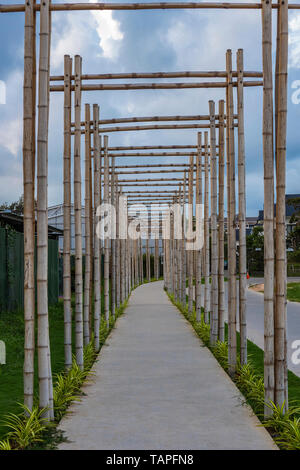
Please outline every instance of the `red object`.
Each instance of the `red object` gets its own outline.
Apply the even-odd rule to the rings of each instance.
[[[247,273],[247,279],[250,279],[250,276],[248,272]]]

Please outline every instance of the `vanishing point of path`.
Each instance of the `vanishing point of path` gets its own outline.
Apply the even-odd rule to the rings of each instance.
[[[94,369],[95,375],[91,383],[84,387],[85,396],[70,408],[70,414],[63,419],[60,426],[69,442],[63,443],[60,449],[126,449],[177,450],[200,449],[275,449],[275,445],[266,430],[258,426],[259,422],[248,407],[242,404],[242,396],[207,348],[203,347],[191,326],[171,303],[163,290],[163,282],[155,282],[138,287],[132,294],[128,307],[102,349]]]

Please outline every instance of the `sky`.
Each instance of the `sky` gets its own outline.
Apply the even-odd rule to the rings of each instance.
[[[66,12],[54,12],[52,18],[51,75],[63,74],[64,54],[81,55],[83,62],[83,73],[97,73],[225,70],[225,55],[227,49],[232,49],[234,69],[237,49],[244,49],[244,70],[262,70],[261,47],[261,14],[259,10],[177,10],[155,11],[144,11]],[[0,203],[15,201],[22,193],[22,110],[24,13],[0,14],[0,100],[4,82],[6,89],[6,104],[0,104]],[[226,98],[224,89],[192,89],[188,90],[159,90],[82,92],[82,103],[99,104],[101,119],[136,116],[208,114],[208,101]],[[300,12],[289,11],[288,131],[287,146],[287,193],[300,193],[300,70]],[[246,195],[248,216],[255,216],[263,206],[262,108],[262,88],[245,88]],[[50,105],[49,138],[49,206],[61,203],[63,199],[63,172],[62,168],[63,142],[63,93],[52,93]],[[152,145],[197,144],[197,129],[189,130],[176,130],[109,133],[109,145]],[[143,159],[120,158],[117,163],[124,164],[143,163]],[[161,163],[184,162],[185,158],[165,157]],[[273,34],[275,46],[275,33],[276,16],[273,12]],[[82,138],[82,161],[84,153],[84,138]],[[1,0],[5,5],[13,2]],[[56,0],[52,3],[62,3],[62,0]]]

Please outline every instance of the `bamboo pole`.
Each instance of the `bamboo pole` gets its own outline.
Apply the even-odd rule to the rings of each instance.
[[[224,101],[220,99],[219,104],[219,233],[219,241],[218,245],[219,261],[218,271],[219,275],[218,280],[218,317],[219,321],[218,330],[218,339],[223,342],[225,339],[225,295],[224,272],[224,170],[225,166],[224,155],[224,126],[221,125],[224,123]]]
[[[82,298],[82,217],[81,186],[81,133],[80,129],[81,107],[81,80],[82,60],[80,56],[76,55],[75,58],[75,121],[74,158],[74,200],[75,222],[75,341],[76,361],[78,366],[83,370],[83,329]]]
[[[215,103],[209,100],[210,120],[211,125],[210,130],[211,163],[211,276],[212,280],[211,287],[211,303],[212,307],[211,316],[211,324],[210,337],[212,345],[216,344],[218,337],[218,243],[217,220],[217,209],[218,205],[217,188],[217,170],[216,151],[215,153],[216,146],[215,113]]]
[[[204,298],[204,320],[208,325],[209,319],[209,292],[210,288],[209,284],[210,264],[209,234],[209,182],[208,159],[208,132],[204,132],[204,139],[206,147],[205,152],[205,177],[204,184],[205,182],[204,191],[204,277],[205,281]]]
[[[38,110],[37,180],[37,305],[38,327],[38,366],[39,388],[39,405],[41,409],[45,408],[44,419],[51,420],[51,407],[50,398],[52,394],[49,386],[51,381],[50,376],[49,357],[50,355],[48,313],[48,197],[47,193],[48,187],[48,122],[49,96],[48,90],[49,84],[50,25],[49,0],[45,0],[41,9],[40,16],[40,46],[39,69]]]
[[[239,49],[237,52],[237,63],[238,77],[237,98],[238,116],[239,114],[238,127],[238,186],[239,198],[238,202],[239,206],[239,311],[240,333],[240,359],[241,365],[247,364],[247,314],[246,310],[247,294],[247,261],[246,238],[246,209],[245,154],[244,119],[244,102],[243,79],[243,70],[244,66],[243,59],[243,50]]]
[[[121,151],[144,150],[154,150],[158,149],[162,150],[183,149],[197,149],[197,145],[192,145],[186,144],[188,145],[162,145],[154,146],[156,145],[150,146],[124,146],[112,147],[108,147],[108,151],[110,152]],[[204,148],[204,146],[201,147]]]
[[[108,124],[126,123],[143,122],[150,122],[173,121],[209,121],[209,115],[169,115],[163,116],[160,115],[156,116],[136,116],[124,118],[120,118],[104,119],[99,120],[99,125]],[[82,122],[81,125],[85,126],[85,122]],[[233,118],[237,118],[236,114]],[[216,120],[218,117],[216,114]],[[84,79],[82,75],[82,80]],[[226,78],[226,75],[223,76]],[[74,123],[71,124],[74,126]]]
[[[127,10],[131,11],[142,10],[147,10],[186,9],[241,9],[252,10],[261,9],[261,3],[250,3],[210,2],[162,2],[140,3],[83,3],[69,3],[55,4],[51,5],[51,11],[77,11],[94,10],[98,11],[107,10]],[[25,7],[21,4],[15,4],[11,5],[0,5],[0,13],[23,12]],[[290,9],[300,9],[300,4],[292,4],[287,7]],[[277,4],[271,4],[271,8],[277,8]],[[40,5],[38,3],[35,8],[39,11]]]
[[[181,251],[182,247],[181,238],[182,240],[182,233],[181,233],[181,237],[177,235],[176,242],[177,254],[176,252],[177,260],[177,274],[176,297],[176,301],[179,302],[181,301],[181,289],[182,281],[181,283],[182,271],[182,267],[181,263],[182,255]],[[178,197],[176,211],[176,230],[177,232],[182,232],[181,206],[182,194],[182,185],[180,182],[179,186]]]
[[[228,50],[226,56],[226,66],[228,74],[227,103],[227,109],[226,113],[227,117],[228,133],[229,182],[230,186],[229,197],[228,230],[229,235],[228,252],[229,264],[228,262],[229,272],[229,277],[230,281],[228,298],[230,299],[228,307],[228,340],[229,374],[233,376],[236,370],[236,353],[237,349],[236,344],[236,239],[235,216],[235,154],[234,143],[233,110],[233,101],[232,78],[231,74],[232,70],[232,54],[231,50]]]
[[[91,267],[91,261],[90,240],[91,236],[90,229],[90,220],[91,216],[90,211],[90,140],[90,105],[85,103],[85,119],[86,117],[85,126],[85,266],[84,289],[83,323],[83,328],[84,346],[88,345],[90,338],[89,318],[90,304],[90,289]]]
[[[70,133],[71,113],[71,86],[72,64],[72,59],[67,54],[64,57],[65,84],[64,105],[64,237],[63,241],[64,245],[63,250],[63,284],[64,306],[64,327],[65,369],[68,370],[72,367],[72,318],[71,295],[71,260],[70,256],[71,248],[71,137]]]
[[[94,242],[94,211],[93,188],[93,159],[91,150],[92,146],[92,142],[91,141],[92,137],[91,132],[89,134],[89,146],[90,150],[89,155],[89,179],[90,187],[89,192],[90,198],[89,196],[90,209],[89,207],[90,219],[89,221],[90,225],[90,252],[91,256],[90,267],[91,268],[90,275],[89,300],[89,337],[92,338],[93,332],[93,307],[92,309],[93,301],[93,280],[94,282],[93,275],[94,275],[93,268],[94,262],[93,264]],[[94,131],[94,124],[91,120],[90,126],[90,130]]]
[[[110,261],[109,239],[105,235],[104,242],[104,313],[107,326],[109,325],[109,259]],[[104,204],[109,204],[109,160],[107,151],[108,141],[108,137],[104,135],[104,200]]]
[[[111,313],[114,319],[115,318],[116,308],[115,310],[116,304],[116,271],[117,267],[116,262],[116,246],[115,233],[111,240]],[[115,157],[111,157],[111,171],[112,169],[111,178],[111,203],[113,208],[115,208],[115,173],[114,169],[115,165]]]
[[[193,186],[194,174],[193,176],[194,168],[194,158],[192,155],[190,158],[190,164],[188,184],[188,215],[189,233],[189,237],[192,238],[193,234]],[[193,250],[189,249],[187,253],[188,273],[188,310],[190,316],[193,312],[193,289],[194,291],[193,282],[194,278],[193,267]]]
[[[120,258],[120,248],[119,227],[119,189],[118,184],[119,186],[117,174],[116,177],[115,187],[116,203],[116,308],[118,309],[120,306],[120,267],[121,263]]]
[[[202,218],[202,154],[201,150],[202,134],[198,132],[197,140],[198,138],[198,153],[196,163],[197,164],[196,169],[196,218],[197,230],[201,230]],[[196,254],[195,285],[195,299],[196,317],[196,321],[199,322],[201,321],[201,297],[202,283],[201,268],[202,250],[197,248]]]
[[[182,206],[182,262],[182,271],[181,294],[181,301],[183,306],[186,306],[186,264],[187,260],[186,245],[186,241],[185,237],[186,233],[185,227],[186,221],[186,206],[185,208],[186,200],[187,173],[185,170],[184,174],[183,183],[183,190],[182,197],[183,195]]]
[[[218,89],[227,87],[226,82],[218,81],[216,82],[179,82],[161,83],[163,82],[155,83],[133,83],[111,84],[100,84],[96,83],[90,84],[86,84],[82,85],[82,91],[121,91],[138,90],[177,89]],[[253,80],[249,81],[244,81],[244,87],[255,87],[262,86],[264,82],[257,80]],[[63,85],[50,85],[50,92],[63,92]],[[233,82],[232,86],[237,86],[237,82]]]
[[[265,398],[266,403],[274,402],[274,389],[275,385],[274,370],[274,231],[274,165],[273,142],[273,83],[272,50],[272,15],[271,4],[266,0],[262,0],[262,53],[264,76],[263,101],[263,147],[264,169],[264,376]],[[266,404],[264,410],[266,416],[270,416],[271,410]]]
[[[101,254],[100,241],[96,230],[98,221],[97,210],[100,205],[100,142],[99,133],[95,131],[98,129],[99,111],[99,106],[95,104],[93,105],[94,131],[94,145],[95,149],[94,158],[94,226],[94,347],[95,351],[98,351],[100,347],[99,335],[101,308],[101,283],[100,279],[101,275],[100,258]]]
[[[83,74],[82,77],[83,80],[105,80],[128,79],[145,79],[176,78],[226,78],[227,76],[226,71],[180,71],[176,72],[171,72],[127,73],[101,74]],[[258,71],[245,71],[245,77],[250,78],[262,78],[263,76],[262,72]],[[63,81],[63,76],[57,75],[49,77],[51,82],[59,81]],[[233,77],[237,77],[237,71],[233,72]]]
[[[24,219],[24,325],[25,329],[24,340],[24,403],[31,411],[33,406],[34,388],[34,360],[35,338],[35,294],[34,257],[35,235],[34,197],[35,165],[35,90],[36,86],[35,65],[35,30],[36,20],[34,12],[34,0],[29,0],[25,6],[24,52],[24,75],[23,98],[23,163]]]
[[[279,39],[278,64],[278,84],[277,107],[276,112],[277,116],[276,153],[276,208],[275,253],[275,277],[276,281],[275,288],[275,298],[276,298],[274,315],[275,335],[274,351],[275,361],[275,404],[281,407],[285,402],[285,410],[288,406],[287,400],[288,396],[286,389],[287,383],[287,368],[286,325],[287,321],[286,300],[286,206],[285,198],[286,184],[286,139],[287,117],[287,97],[288,53],[288,3],[282,0],[278,3],[279,7],[278,13],[279,17],[278,25],[279,29],[278,33]]]
[[[156,125],[131,126],[102,127],[100,130],[101,133],[120,132],[138,131],[159,130],[168,130],[191,129],[208,129],[210,124],[162,124]],[[233,125],[237,128],[237,123]],[[82,130],[81,133],[84,134],[84,130]],[[74,133],[72,131],[72,136]],[[82,86],[82,90],[84,90],[83,88]],[[244,85],[245,87],[245,82]]]

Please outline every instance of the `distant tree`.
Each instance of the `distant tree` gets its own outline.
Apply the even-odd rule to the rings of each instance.
[[[257,226],[253,228],[252,233],[246,237],[247,252],[248,268],[249,272],[253,274],[253,272],[263,272],[264,268],[264,235],[262,226]]]
[[[292,231],[287,237],[287,242],[288,244],[295,252],[300,249],[300,197],[296,197],[298,198],[293,198],[288,200],[288,204],[294,207],[295,211],[293,215],[290,217],[289,222],[290,224],[295,223],[295,226]]]
[[[19,200],[11,203],[10,204],[6,202],[0,205],[0,210],[9,210],[19,215],[22,215],[24,211],[24,201],[23,196],[24,195],[20,196]]]

